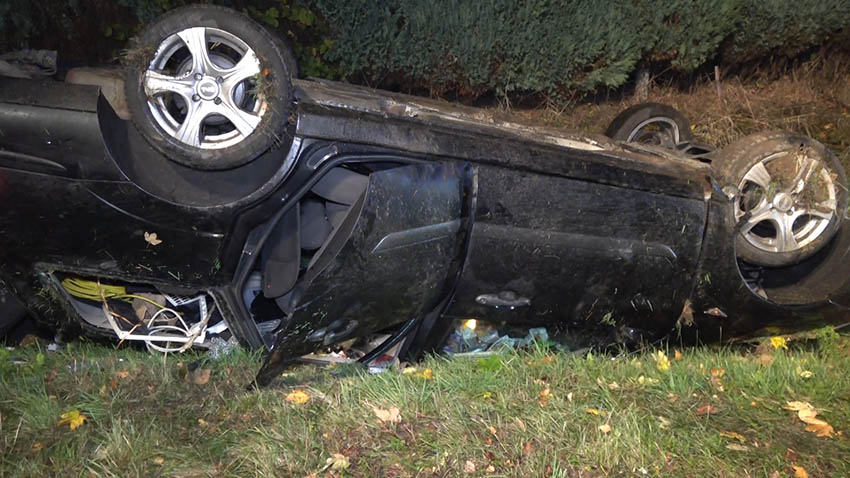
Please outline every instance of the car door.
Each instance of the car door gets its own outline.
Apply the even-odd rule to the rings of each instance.
[[[596,327],[599,323],[649,330],[670,327],[680,313],[692,287],[706,216],[705,189],[708,185],[704,165],[672,160],[643,162],[627,155],[621,162],[609,154],[569,151],[561,157],[537,158],[537,163],[511,167],[483,165],[478,168],[478,192],[470,250],[453,302],[446,315],[453,318],[479,318],[497,321],[563,323],[581,327]]]
[[[434,162],[409,165],[372,173],[365,192],[352,206],[350,212],[312,260],[308,268],[298,280],[284,308],[292,311],[275,332],[274,346],[258,376],[259,383],[272,378],[286,365],[287,360],[319,348],[403,322],[426,313],[448,294],[460,260],[459,249],[465,238],[462,217],[469,199],[470,169],[464,162]]]

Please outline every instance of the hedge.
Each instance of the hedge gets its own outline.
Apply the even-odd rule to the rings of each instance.
[[[295,43],[304,74],[347,79],[393,89],[425,89],[436,95],[455,94],[469,99],[485,94],[536,93],[558,98],[601,88],[616,88],[626,83],[638,67],[689,72],[704,66],[735,64],[777,55],[794,56],[820,45],[850,37],[850,0],[315,0],[212,0],[244,11]],[[108,61],[115,57],[128,37],[160,13],[191,0],[0,0],[0,50],[29,46],[65,49],[59,57],[79,61]]]
[[[612,0],[606,1],[580,0],[313,0],[313,4],[332,27],[334,42],[326,57],[339,66],[342,74],[374,83],[389,78],[391,87],[426,88],[436,94],[455,93],[472,96],[488,93],[534,92],[557,95],[623,85],[638,67],[646,65],[688,72],[711,63],[727,64],[775,55],[794,55],[829,41],[850,26],[850,0]]]

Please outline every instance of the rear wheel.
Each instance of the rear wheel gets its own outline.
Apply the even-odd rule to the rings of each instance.
[[[749,136],[723,149],[711,165],[715,178],[725,189],[732,186],[737,193],[731,211],[737,226],[735,241],[737,254],[740,259],[761,266],[778,267],[796,264],[821,250],[835,235],[844,219],[848,198],[846,175],[838,159],[822,144],[809,138],[781,133],[768,133]]]
[[[631,107],[625,110],[614,119],[606,130],[606,136],[619,141],[656,145],[673,150],[679,143],[693,141],[693,135],[689,123],[685,117],[675,109],[667,105],[656,103],[643,103]]]
[[[293,102],[291,75],[297,70],[292,53],[284,43],[248,17],[228,9],[210,5],[195,5],[173,10],[159,18],[140,35],[136,46],[127,54],[126,92],[133,123],[152,146],[174,161],[198,169],[228,169],[247,163],[273,146],[287,147],[292,135],[291,115]]]

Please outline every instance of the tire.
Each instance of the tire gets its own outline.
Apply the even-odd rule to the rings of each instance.
[[[609,137],[618,141],[658,145],[670,149],[674,149],[678,143],[694,141],[693,135],[688,120],[677,110],[667,105],[656,103],[642,103],[631,107],[620,113],[610,124],[605,133]]]
[[[735,191],[735,197],[729,211],[736,224],[734,241],[737,257],[752,264],[769,267],[782,267],[797,264],[821,250],[835,236],[844,220],[848,202],[847,181],[845,173],[837,157],[822,144],[810,138],[784,133],[760,133],[743,138],[722,149],[712,163],[713,177],[725,191]]]
[[[125,57],[125,90],[133,124],[150,145],[173,161],[195,169],[212,170],[230,169],[248,163],[271,148],[288,149],[294,132],[292,75],[299,71],[293,53],[286,43],[246,16],[233,10],[212,5],[193,5],[173,10],[163,15],[141,33]]]

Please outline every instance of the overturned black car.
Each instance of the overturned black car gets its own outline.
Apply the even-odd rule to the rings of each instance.
[[[729,340],[754,334],[847,322],[850,303],[850,226],[846,221],[848,190],[844,171],[833,154],[812,139],[779,133],[759,134],[719,150],[693,143],[684,117],[662,105],[640,105],[621,114],[605,136],[576,136],[496,121],[482,111],[326,81],[299,80],[292,49],[245,16],[214,6],[192,6],[174,10],[147,28],[126,56],[123,95],[107,94],[105,82],[72,79],[99,76],[68,73],[66,82],[0,78],[0,270],[5,308],[17,297],[37,321],[54,328],[123,341],[139,341],[165,352],[207,345],[213,336],[233,335],[243,345],[270,351],[257,381],[267,384],[284,366],[303,354],[383,329],[392,333],[366,360],[401,342],[404,354],[414,357],[444,342],[454,319],[479,318],[500,322],[556,325],[577,330],[596,343],[652,340],[673,336],[688,340]]]

